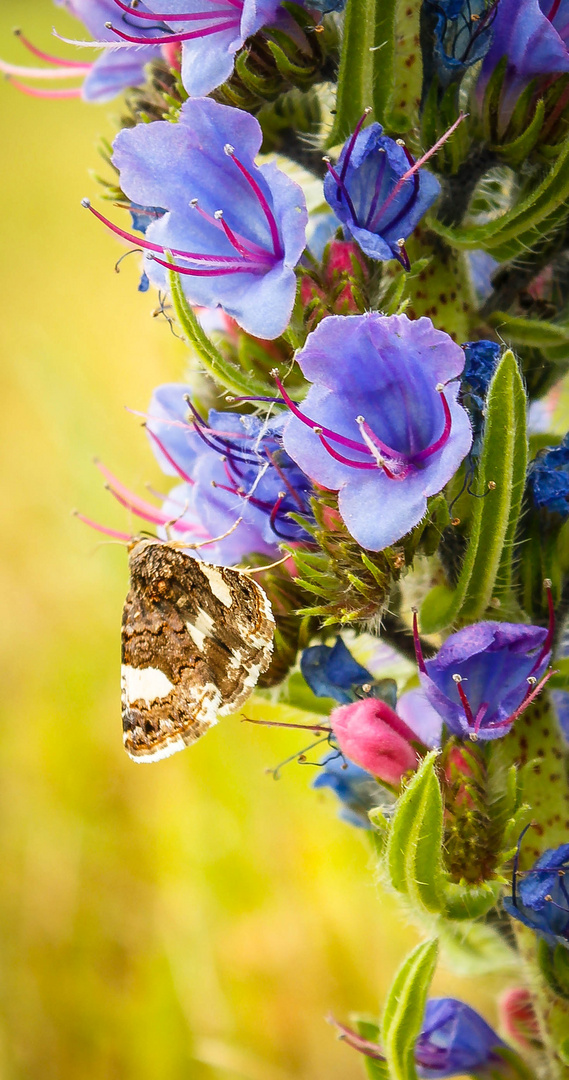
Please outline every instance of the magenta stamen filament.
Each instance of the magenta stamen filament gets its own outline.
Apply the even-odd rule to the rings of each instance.
[[[367,117],[372,110],[370,107],[365,109],[363,114],[359,120],[352,136],[345,156],[340,175],[340,179],[343,184],[357,137],[359,134]]]
[[[257,256],[261,262],[266,262],[268,266],[273,264],[273,255],[264,248],[252,241],[245,238],[240,234],[231,229],[231,233],[237,243],[239,243],[245,250],[245,254],[249,254],[253,256]],[[192,200],[189,205],[205,220],[219,230],[226,231],[227,226],[223,220],[223,213],[219,210],[217,216],[209,214],[200,207],[197,200]]]
[[[183,480],[191,485],[195,485],[195,482],[178,464],[166,448],[163,443],[155,433],[147,425],[146,428],[147,433],[153,442],[155,443],[162,454],[180,477]]]
[[[469,726],[474,726],[475,721],[470,704],[464,691],[462,688],[460,676],[453,677],[463,708]]]
[[[454,132],[460,124],[465,118],[466,114],[461,112],[458,118],[436,143],[420,158],[416,161],[410,169],[404,174],[400,178],[383,204],[381,210],[382,214],[388,206],[400,191],[404,183],[409,179],[435,154]]]
[[[236,156],[233,148],[226,144],[225,151],[235,163],[238,168],[253,190],[260,204],[268,224],[272,241],[274,254],[277,259],[282,258],[283,253],[277,223],[270,207],[258,183],[247,169]]]
[[[38,48],[18,30],[15,32],[22,45],[33,55],[39,59],[58,67],[70,69],[76,69],[77,74],[85,73],[90,71],[93,65],[91,63],[66,59],[54,56]]]
[[[96,466],[106,479],[108,489],[121,505],[143,519],[157,525],[165,525],[172,524],[172,528],[184,533],[192,532],[204,537],[203,532],[198,532],[197,527],[192,524],[179,522],[171,523],[171,517],[156,508],[150,503],[134,494],[103,464],[97,461]]]
[[[29,86],[13,78],[9,78],[12,86],[21,92],[29,96],[53,100],[58,99],[66,99],[79,98],[82,93],[81,87],[51,89]]]
[[[538,655],[530,672],[530,677],[537,671],[545,658],[551,650],[555,628],[555,613],[551,583],[547,578],[545,584],[547,594],[548,608],[548,631],[542,647]]]
[[[128,543],[132,541],[132,535],[118,531],[103,525],[84,515],[78,511],[74,511],[74,516],[91,528],[105,535],[122,542]]]
[[[114,0],[114,3],[124,12],[141,20],[145,20],[154,22],[161,21],[168,23],[188,21],[197,16],[193,13],[182,13],[142,12],[135,8],[128,5],[121,0]],[[242,9],[242,5],[241,0],[226,0],[226,3],[230,6]],[[200,17],[206,18],[209,16],[205,13]]]
[[[549,12],[547,16],[548,21],[552,22],[556,15],[560,6],[561,0],[553,0],[553,3]]]
[[[151,44],[161,45],[182,43],[186,41],[211,35],[239,27],[240,23],[239,18],[227,19],[227,12],[211,12],[206,15],[201,14],[190,16],[191,18],[207,19],[225,17],[226,21],[214,26],[208,26],[198,30],[164,36],[157,38],[136,37],[125,34],[110,23],[106,23],[105,26],[128,44],[139,45],[147,45]]]
[[[188,252],[181,249],[170,249],[171,254],[190,261],[210,264],[207,269],[186,267],[163,260],[152,254],[152,258],[160,265],[182,274],[198,276],[217,276],[227,274],[244,272],[249,273],[264,269],[273,262],[272,256],[267,252],[262,263],[260,256],[244,254],[239,258],[233,256],[219,255],[210,256],[202,253]],[[140,238],[114,224],[91,205],[88,199],[84,199],[81,204],[118,236],[152,253],[155,252],[165,255],[166,251],[162,246]]]

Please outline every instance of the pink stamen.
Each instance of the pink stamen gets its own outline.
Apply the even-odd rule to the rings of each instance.
[[[466,694],[462,688],[460,676],[457,676],[454,680],[469,726],[474,726],[475,721],[470,704],[468,701]]]
[[[253,190],[260,204],[270,229],[274,253],[278,259],[282,258],[283,253],[277,223],[273,213],[258,183],[251,174],[235,155],[234,148],[227,143],[224,150],[232,159]]]
[[[449,406],[443,390],[439,391],[443,406],[445,421],[443,431],[440,437],[428,447],[412,456],[413,463],[423,461],[443,447],[447,442],[450,436],[452,424],[452,419]]]
[[[128,543],[132,541],[132,534],[128,534],[112,529],[97,522],[89,518],[78,511],[74,511],[74,516],[91,528],[103,534],[118,540]]]
[[[187,483],[193,486],[195,482],[178,464],[155,433],[146,424],[145,427],[147,433],[171,466],[175,469],[176,473]]]
[[[346,202],[355,224],[359,223],[356,211],[350,195],[344,181],[334,168],[328,159],[324,159],[328,170],[336,182],[339,190]]]
[[[405,467],[404,456],[400,452],[396,451],[383,442],[375,433],[363,417],[358,417],[356,421],[360,430],[362,430],[377,449],[391,459],[391,464],[399,466]]]
[[[547,16],[548,21],[552,22],[556,15],[560,6],[561,0],[554,0],[551,8]]]
[[[413,608],[413,636],[416,659],[418,668],[421,673],[426,674],[427,669],[425,663],[421,645],[418,627],[418,617],[417,610]]]
[[[511,725],[528,707],[535,699],[552,676],[558,673],[557,671],[552,669],[543,676],[541,680],[537,683],[532,691],[526,694],[522,702],[518,708],[512,715],[505,720],[487,726],[493,729]]]
[[[321,443],[328,453],[337,461],[348,466],[364,470],[376,470],[380,467],[374,462],[359,462],[353,459],[348,458],[336,451],[327,441],[322,433],[322,429],[316,429],[315,431]]]
[[[489,702],[483,702],[480,706],[478,710],[475,718],[474,729],[475,733],[478,734],[480,727],[489,707]]]
[[[103,463],[96,461],[96,465],[107,481],[109,490],[121,505],[130,510],[145,520],[157,525],[165,525],[170,523],[172,518],[129,490]],[[171,528],[177,528],[181,533],[196,532],[198,527],[188,523],[184,524],[174,523]]]
[[[238,19],[232,19],[214,26],[206,27],[200,30],[191,31],[173,35],[169,35],[158,38],[150,39],[143,37],[134,37],[126,34],[119,30],[110,23],[106,23],[105,27],[114,33],[124,41],[130,44],[147,45],[152,44],[161,45],[174,44],[219,33],[230,29],[237,28],[240,24]],[[216,17],[227,16],[227,11],[216,15]],[[215,13],[209,13],[206,18],[212,18]]]
[[[72,88],[62,88],[49,90],[45,88],[40,88],[28,86],[11,77],[10,79],[11,84],[22,93],[32,97],[48,99],[64,99],[79,98],[82,93],[82,87]]]
[[[254,273],[264,268],[254,264],[248,266],[238,265],[231,267],[226,265],[222,268],[212,269],[198,269],[183,267],[174,263],[170,263],[160,259],[155,255],[151,255],[152,260],[169,270],[174,271],[180,274],[190,276],[206,277],[219,276],[236,273]]]
[[[289,493],[301,511],[305,509],[301,498],[298,493],[290,483],[286,476],[285,470],[281,468],[276,459],[276,454],[267,451],[267,455],[272,465]]]
[[[285,493],[280,493],[271,511],[270,516],[270,526],[274,528],[276,520],[277,515],[281,505],[286,497]]]
[[[92,64],[79,61],[64,59],[45,52],[32,44],[24,35],[20,30],[15,30],[15,34],[19,39],[24,47],[33,55],[42,60],[62,68],[75,69],[80,73],[91,70]]]
[[[259,261],[272,265],[275,257],[264,248],[252,241],[245,238],[240,234],[232,230],[233,235],[245,250],[245,256],[250,255],[258,257]],[[192,200],[190,206],[205,220],[214,227],[219,230],[225,231],[224,224],[222,224],[222,218],[211,215],[200,207],[197,200]]]
[[[163,21],[168,23],[188,21],[197,17],[208,18],[206,14],[196,16],[195,13],[162,13],[142,12],[137,9],[126,4],[121,0],[114,0],[114,2],[121,10],[142,20],[157,21]],[[242,3],[238,0],[226,0],[227,4],[242,10]]]
[[[347,437],[341,436],[326,427],[321,425],[300,410],[296,404],[288,395],[275,369],[271,373],[282,397],[284,401],[293,414],[303,423],[314,431],[316,429],[320,432],[349,449],[351,449],[369,456],[370,452],[365,443],[353,440]]]
[[[166,249],[162,246],[140,238],[129,232],[117,226],[93,207],[88,199],[83,199],[81,204],[113,232],[120,237],[149,251],[164,254]],[[227,272],[233,272],[239,268],[243,268],[243,260],[239,260],[232,256],[211,256],[200,253],[193,253],[174,248],[170,250],[171,254],[193,261],[213,263],[221,263],[228,267]],[[169,268],[174,269],[167,263],[161,263]],[[211,273],[219,273],[214,268]],[[186,273],[194,272],[186,269]]]
[[[458,118],[436,143],[419,159],[415,163],[406,173],[401,176],[381,207],[382,214],[400,191],[406,181],[412,177],[444,144],[466,117],[467,114],[461,112]]]

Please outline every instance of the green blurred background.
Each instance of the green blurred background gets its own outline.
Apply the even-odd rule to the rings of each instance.
[[[124,547],[98,544],[98,537],[69,515],[75,505],[102,522],[129,529],[132,524],[106,493],[91,460],[97,454],[128,484],[142,492],[147,481],[160,484],[140,423],[123,408],[145,409],[155,384],[184,377],[185,353],[161,319],[150,318],[156,296],[138,294],[136,256],[115,276],[118,243],[79,206],[82,195],[96,197],[97,139],[114,134],[120,103],[102,107],[28,99],[6,84],[0,88],[2,123],[2,317],[3,554],[0,575],[3,596],[0,752],[0,936],[0,1075],[3,1080],[231,1080],[354,1080],[363,1074],[357,1055],[339,1043],[323,1018],[330,1012],[345,1020],[352,1008],[376,1013],[399,959],[417,939],[389,899],[377,891],[366,837],[338,821],[332,797],[309,790],[310,769],[291,766],[277,784],[263,771],[299,746],[297,736],[226,719],[192,750],[148,768],[134,765],[122,750],[119,703],[119,626],[128,573]],[[0,56],[24,64],[30,60],[10,31],[17,24],[48,50],[67,51],[49,35],[52,24],[74,37],[78,26],[47,0],[0,0]],[[461,980],[440,969],[435,990],[462,996],[494,1020],[498,977]]]

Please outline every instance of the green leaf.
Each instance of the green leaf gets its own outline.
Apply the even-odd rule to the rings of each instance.
[[[483,224],[467,226],[455,229],[445,226],[434,218],[429,219],[429,226],[452,246],[464,250],[482,249],[490,253],[499,261],[506,261],[526,254],[561,225],[569,215],[569,139],[567,139],[550,171],[541,183],[531,187],[519,203],[503,215]]]
[[[386,1001],[381,1027],[381,1042],[388,1063],[391,1080],[418,1080],[414,1059],[414,1047],[421,1028],[427,996],[437,962],[438,943],[435,939],[421,944],[406,958],[396,975]]]
[[[179,274],[171,269],[168,273],[169,284],[173,305],[180,326],[189,344],[193,345],[200,357],[206,369],[213,379],[222,386],[239,394],[259,394],[264,395],[272,389],[264,382],[256,378],[249,372],[245,372],[225,359],[203,330],[194,312],[184,294]]]
[[[440,631],[459,620],[475,621],[483,617],[496,594],[501,604],[500,612],[504,618],[515,614],[511,597],[512,568],[515,534],[521,506],[527,465],[526,400],[524,388],[514,355],[509,349],[502,357],[490,385],[487,398],[484,443],[475,483],[479,493],[485,496],[475,501],[470,524],[470,539],[457,586],[454,590],[442,585],[436,586],[426,597],[421,610],[421,632],[428,634]],[[488,483],[496,486],[489,490]]]
[[[386,851],[386,862],[392,887],[413,901],[422,909],[437,914],[441,909],[439,887],[441,883],[442,799],[434,768],[437,751],[431,751],[425,758],[421,766],[397,802]]]
[[[344,18],[344,26],[336,98],[336,113],[332,131],[327,142],[329,147],[344,141],[355,128],[366,107],[372,108],[376,119],[381,121],[391,91],[394,38],[394,23],[396,0],[348,0]]]
[[[490,147],[499,157],[513,168],[525,161],[529,154],[536,144],[542,128],[545,114],[545,99],[539,99],[532,120],[523,132],[509,143]]]

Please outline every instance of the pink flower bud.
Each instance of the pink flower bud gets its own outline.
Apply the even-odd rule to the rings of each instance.
[[[368,698],[358,702],[342,706],[333,710],[330,717],[331,727],[341,750],[348,758],[369,772],[379,780],[393,786],[399,786],[402,777],[407,771],[416,769],[418,759],[410,741],[417,739],[412,731],[385,702],[373,698]]]
[[[501,1023],[508,1037],[522,1047],[527,1049],[533,1047],[540,1042],[539,1024],[534,1009],[530,992],[526,987],[519,986],[508,989],[504,992],[499,1001],[499,1011]]]

